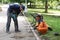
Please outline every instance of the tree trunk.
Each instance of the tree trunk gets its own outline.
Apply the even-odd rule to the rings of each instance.
[[[46,14],[48,12],[47,8],[48,10],[48,1],[46,0],[45,3],[45,12]]]
[[[30,3],[30,9],[31,7],[31,1]]]

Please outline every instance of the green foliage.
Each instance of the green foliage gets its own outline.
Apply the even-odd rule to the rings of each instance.
[[[22,3],[20,2],[25,2],[25,0],[10,0],[10,2],[17,2]],[[36,2],[33,0],[27,0],[27,2]]]
[[[38,8],[44,8],[45,7],[43,3],[41,2],[43,1],[38,1],[36,5],[35,3],[37,9]]]
[[[1,3],[3,1],[1,0],[0,0]]]
[[[10,0],[10,2],[20,2],[20,0]]]
[[[36,1],[34,0],[27,0],[27,2],[31,2],[34,3]]]
[[[45,8],[45,4],[46,0],[27,0],[28,4],[29,2],[34,3],[34,5],[35,7],[33,8]],[[59,6],[60,4],[60,0],[47,0],[48,2],[48,8],[56,8],[58,4]],[[3,1],[3,3],[10,3],[8,2],[12,3],[17,2],[19,3],[24,2],[25,4],[25,0],[4,0],[0,0],[1,4],[2,2]],[[31,3],[30,7],[32,5]]]
[[[54,2],[49,1],[48,4],[49,7],[52,8],[57,8],[55,7],[59,4],[58,3],[57,1],[52,1]]]

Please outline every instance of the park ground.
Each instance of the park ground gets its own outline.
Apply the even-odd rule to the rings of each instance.
[[[14,25],[12,20],[11,25],[11,31],[10,29],[11,34],[9,34],[5,33],[5,28],[7,20],[6,7],[2,6],[3,7],[3,11],[0,12],[0,27],[1,27],[0,31],[1,29],[0,34],[1,34],[0,39],[2,40],[36,40],[36,39],[32,32],[30,33],[27,31],[31,28],[28,28],[28,24],[29,25],[27,21],[25,20],[25,16],[20,16],[18,17],[19,29],[22,31],[18,33],[15,33],[14,30]],[[32,14],[37,13],[39,13],[43,15],[44,17],[44,19],[49,26],[54,30],[52,31],[48,31],[48,33],[44,35],[39,35],[39,37],[42,37],[44,39],[48,38],[46,39],[51,40],[60,40],[60,36],[55,36],[54,33],[60,33],[60,26],[59,28],[60,24],[60,10],[56,10],[48,9],[48,13],[44,13],[44,9],[30,9],[29,7],[26,17],[27,15],[27,17],[29,21],[29,22],[33,22],[34,24],[33,20],[34,20],[32,16],[29,14],[34,13]],[[5,8],[5,9],[4,10],[4,8]],[[13,27],[13,28],[12,29],[12,27]],[[5,39],[5,38],[6,38],[7,39]]]

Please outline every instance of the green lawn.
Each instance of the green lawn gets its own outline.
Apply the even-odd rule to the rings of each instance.
[[[59,28],[60,24],[60,17],[50,16],[48,16],[44,15],[44,19],[48,25],[52,27],[53,29],[53,31],[50,31],[46,34],[47,38],[48,36],[50,40],[60,40],[60,37],[59,39],[60,36],[55,36],[54,35],[55,32],[60,33],[60,26]]]
[[[45,11],[45,9],[30,9],[29,7],[28,11],[31,12],[35,12],[44,13]],[[52,9],[48,9],[48,13],[53,12],[60,12],[60,10]]]
[[[60,17],[52,16],[43,15],[45,22],[54,30],[52,31],[48,31],[48,33],[44,35],[41,35],[43,39],[44,38],[48,38],[50,40],[60,40],[60,36],[55,36],[54,34],[55,32],[60,33]],[[27,16],[29,21],[32,22],[33,22],[33,18],[30,14],[35,10],[36,11],[37,10],[39,13],[41,9],[38,10],[38,9],[32,9],[32,12],[31,9],[29,9],[28,14],[25,16]],[[44,11],[43,8],[42,10]],[[52,11],[52,10],[51,9],[51,11]],[[55,9],[55,11],[56,11],[56,10]],[[35,22],[34,21],[34,23],[35,23]]]

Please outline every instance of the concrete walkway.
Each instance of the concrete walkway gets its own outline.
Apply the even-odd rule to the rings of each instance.
[[[17,33],[15,33],[14,29],[14,25],[13,21],[11,21],[10,32],[10,34],[9,34],[5,32],[6,26],[7,17],[5,16],[0,16],[0,20],[1,18],[0,23],[0,40],[36,40],[36,39],[34,35],[28,26],[30,26],[27,22],[24,16],[19,16],[18,18],[19,30],[21,30],[21,32]]]

